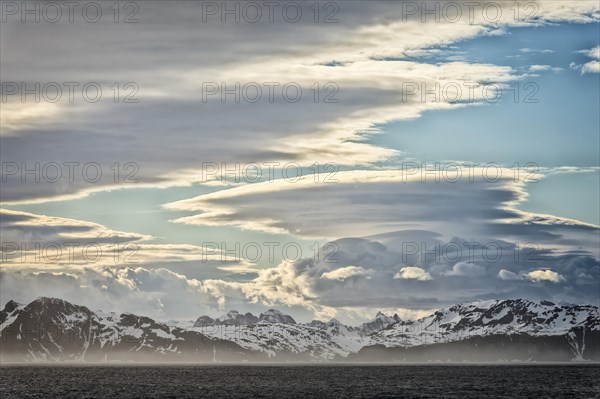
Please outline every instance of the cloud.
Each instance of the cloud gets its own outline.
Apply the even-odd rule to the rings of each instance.
[[[558,72],[562,70],[562,68],[557,67],[553,67],[549,65],[533,65],[529,67],[529,71],[532,72],[536,72],[549,71]]]
[[[587,50],[583,50],[579,51],[581,53],[591,58],[598,60],[600,60],[600,45],[593,48]]]
[[[447,177],[460,177],[460,173],[444,176],[444,172],[423,174],[407,167],[399,170],[380,170],[340,172],[335,175],[336,182],[315,182],[312,176],[306,176],[292,183],[281,180],[237,187],[167,204],[164,208],[175,211],[192,213],[192,215],[179,217],[173,222],[201,226],[231,226],[246,230],[291,235],[304,238],[335,239],[351,231],[355,236],[362,237],[404,230],[427,230],[436,232],[448,240],[455,235],[470,236],[482,243],[488,237],[515,242],[529,242],[567,250],[576,245],[598,256],[597,237],[598,226],[550,215],[528,213],[516,209],[526,197],[523,182],[514,182],[512,171],[498,168],[493,174],[500,176],[497,182],[483,176],[486,172],[476,168],[470,170],[473,179],[469,179],[464,168],[461,179],[450,181]]]
[[[582,74],[591,73],[600,73],[600,61],[591,61],[584,64],[581,69]]]
[[[507,270],[503,269],[502,269],[498,272],[497,276],[501,279],[510,281],[511,280],[521,280],[524,278],[523,277],[517,274]]]
[[[121,243],[152,239],[149,235],[117,231],[93,222],[57,217],[41,215],[0,208],[0,224],[3,233],[2,242],[16,242],[20,244],[28,244],[54,242],[77,242],[82,245],[89,243]]]
[[[414,267],[405,267],[401,268],[399,272],[393,276],[396,279],[408,279],[408,280],[412,279],[420,281],[425,281],[432,280],[431,275],[426,271],[418,267]]]
[[[71,302],[88,306],[93,310],[118,311],[128,311],[164,320],[193,318],[218,307],[218,298],[212,295],[210,289],[197,280],[187,279],[183,276],[165,269],[150,270],[138,267],[128,268],[104,268],[98,269],[86,268],[68,273],[47,272],[25,273],[1,271],[0,278],[1,295],[3,303],[10,299],[25,303],[34,299],[33,295],[48,296],[62,298]]]
[[[529,71],[531,72],[535,72],[544,71],[550,70],[551,66],[547,65],[533,65],[529,67]]]
[[[0,194],[4,203],[38,202],[84,196],[96,191],[124,188],[181,186],[200,181],[200,162],[296,162],[306,165],[329,162],[351,166],[368,165],[394,158],[399,152],[368,141],[382,123],[418,117],[427,111],[453,109],[482,103],[480,94],[468,102],[421,100],[419,95],[406,99],[405,83],[421,85],[478,83],[477,93],[490,84],[506,84],[521,78],[511,67],[465,62],[442,62],[434,65],[421,57],[470,38],[502,33],[515,26],[532,26],[563,21],[582,23],[597,21],[597,5],[592,2],[538,2],[536,17],[514,21],[514,13],[503,3],[502,17],[494,22],[484,19],[483,4],[475,6],[473,22],[450,23],[429,18],[423,23],[420,15],[406,17],[395,3],[374,1],[365,3],[339,2],[343,23],[318,25],[307,17],[298,23],[232,24],[223,30],[219,18],[204,23],[198,6],[187,2],[144,5],[144,19],[135,24],[115,24],[104,19],[92,28],[78,24],[23,24],[15,18],[3,25],[3,36],[12,43],[2,60],[3,82],[99,82],[111,95],[110,84],[133,82],[139,87],[136,104],[115,103],[108,94],[98,103],[60,101],[55,104],[22,103],[16,95],[4,103],[0,150],[3,161],[21,163],[24,159],[39,163],[94,162],[103,167],[101,180],[91,183],[77,173],[74,180],[57,183],[25,181],[11,175]],[[202,101],[203,85],[208,82],[227,83],[274,82],[298,82],[308,94],[297,103],[288,103],[279,96],[275,102],[222,102],[218,95]],[[139,184],[116,184],[109,168],[115,163],[137,163]],[[330,82],[338,85],[337,103],[315,102],[310,88],[317,82],[321,83],[321,99],[332,93],[322,86]],[[53,57],[37,57],[52,48]],[[79,62],[71,62],[70,54],[80,54]],[[305,15],[311,15],[308,4],[303,4]]]
[[[285,233],[308,237],[323,237],[334,238],[343,236],[345,231],[353,231],[359,236],[377,234],[409,228],[431,227],[431,223],[441,223],[454,231],[457,227],[456,220],[462,215],[472,222],[513,216],[519,220],[519,215],[497,209],[517,200],[523,195],[519,186],[511,183],[508,171],[498,169],[497,173],[507,176],[494,183],[487,182],[481,177],[485,172],[476,168],[471,172],[478,177],[476,182],[469,182],[466,169],[449,175],[454,181],[442,179],[442,171],[435,176],[428,175],[429,183],[423,184],[423,174],[406,166],[405,170],[371,170],[339,172],[334,176],[335,182],[315,182],[312,176],[305,176],[292,183],[282,179],[275,181],[237,187],[167,204],[166,209],[177,211],[201,212],[195,215],[178,218],[174,222],[196,225],[231,225],[245,229],[276,233]],[[309,198],[319,198],[319,208],[327,212],[316,212],[314,203]],[[303,196],[307,201],[299,201]]]
[[[486,35],[505,34],[512,26],[534,26],[557,22],[598,23],[598,2],[548,2],[540,2],[536,18],[516,22],[508,7],[497,24],[482,20],[480,11],[474,23],[421,23],[420,18],[405,20],[394,2],[339,2],[343,23],[317,26],[311,21],[295,24],[233,24],[227,29],[215,29],[215,23],[202,24],[197,5],[185,1],[178,7],[147,3],[144,7],[144,21],[138,24],[99,24],[94,26],[8,23],[2,26],[3,39],[11,41],[2,58],[3,81],[97,81],[107,85],[134,81],[140,87],[138,104],[113,103],[112,98],[98,103],[23,104],[17,97],[3,104],[0,155],[4,163],[31,161],[44,165],[67,162],[98,163],[104,172],[99,182],[88,182],[78,169],[74,181],[22,180],[20,173],[10,174],[3,169],[2,202],[39,202],[84,196],[96,191],[131,188],[184,186],[201,181],[202,162],[278,162],[304,166],[328,162],[367,169],[379,162],[393,160],[400,153],[370,140],[381,124],[420,117],[426,112],[484,104],[480,94],[471,101],[423,101],[419,95],[408,96],[405,84],[427,85],[475,82],[479,90],[490,84],[506,85],[522,78],[512,67],[463,61],[431,63],[431,55],[442,55],[451,44]],[[27,244],[75,241],[81,245],[99,241],[107,256],[89,268],[80,255],[75,262],[52,261],[40,265],[12,258],[3,265],[0,281],[2,296],[27,301],[31,296],[50,295],[109,309],[120,309],[169,318],[195,316],[234,307],[288,306],[321,317],[362,314],[373,309],[399,309],[415,313],[477,297],[524,297],[581,302],[597,302],[598,263],[597,226],[563,218],[518,211],[518,206],[526,197],[524,184],[512,181],[513,170],[501,170],[501,178],[494,182],[481,178],[481,169],[477,179],[450,183],[441,172],[427,177],[438,181],[421,182],[421,176],[390,170],[359,170],[334,174],[337,183],[315,182],[313,177],[245,185],[167,204],[166,208],[181,212],[175,222],[203,226],[223,226],[298,237],[336,239],[336,264],[307,258],[265,269],[231,259],[214,267],[222,253],[211,254],[213,273],[208,279],[201,246],[151,243],[148,235],[117,231],[95,223],[12,211],[1,211],[3,239]],[[222,102],[219,96],[201,99],[205,82],[296,82],[304,87],[331,82],[339,85],[338,103],[315,102],[311,92],[298,102]],[[421,249],[472,242],[499,244],[505,253],[493,262],[480,253],[473,259],[433,259],[420,257]],[[106,247],[115,242],[137,244],[139,265],[106,264],[115,253]],[[517,243],[536,242],[536,254],[550,270],[539,270],[514,256]],[[116,162],[137,164],[136,184],[125,184],[109,169]],[[597,68],[593,61],[580,68],[584,74]],[[431,290],[423,293],[420,277],[428,280]],[[565,284],[538,284],[557,278]],[[528,48],[520,53],[552,53]],[[477,282],[455,275],[477,275]],[[582,53],[597,60],[595,49]],[[338,239],[350,233],[361,238]],[[229,276],[244,273],[244,281]],[[38,56],[52,49],[53,57]]]
[[[561,275],[551,270],[535,270],[525,273],[519,274],[503,269],[499,271],[497,276],[502,280],[509,281],[524,280],[526,279],[533,282],[549,281],[554,283],[563,282],[565,281],[565,278]],[[585,275],[586,278],[589,278],[590,276]]]
[[[339,95],[339,102],[330,104],[315,103],[310,97],[292,105],[283,101],[256,104],[242,103],[224,104],[219,101],[202,102],[197,98],[172,99],[162,106],[158,100],[145,101],[128,110],[122,107],[112,110],[89,112],[85,120],[70,119],[68,127],[58,124],[55,132],[47,133],[37,128],[24,128],[19,134],[2,137],[3,160],[19,164],[25,153],[34,152],[38,163],[43,166],[53,163],[61,165],[72,162],[82,165],[92,162],[98,164],[104,173],[99,181],[91,182],[80,173],[76,173],[73,182],[60,184],[44,179],[34,185],[30,180],[23,181],[20,174],[6,175],[2,200],[7,203],[34,202],[83,196],[98,190],[185,185],[201,181],[203,164],[211,163],[262,162],[276,162],[283,166],[291,162],[306,166],[318,163],[334,162],[338,165],[367,165],[386,160],[398,155],[397,151],[367,143],[366,139],[377,131],[376,126],[396,120],[416,118],[427,111],[453,109],[482,102],[486,82],[505,83],[518,78],[509,67],[454,62],[440,65],[434,65],[405,61],[366,60],[356,61],[346,67],[304,66],[310,61],[298,59],[283,63],[267,61],[244,71],[247,64],[209,73],[217,81],[234,81],[243,76],[250,82],[264,82],[266,74],[271,81],[284,82],[292,78],[307,90],[318,78],[345,88]],[[445,101],[440,95],[436,101],[422,101],[420,94],[407,94],[406,85],[458,85],[461,98],[467,99],[468,82],[476,82],[473,99],[463,102]],[[115,134],[104,130],[113,128],[102,124],[109,116],[114,123],[126,125],[132,117],[144,132],[144,141],[133,146],[119,146],[117,142],[138,140],[134,133]],[[115,183],[113,173],[109,169],[116,161],[123,165],[135,161],[138,170],[135,184]],[[181,128],[165,136],[172,119],[178,120]],[[197,131],[210,132],[218,130],[220,134],[208,140]],[[202,83],[190,81],[185,86],[192,88]],[[171,149],[155,155],[153,148]],[[74,126],[87,133],[83,134],[72,131]],[[201,87],[196,87],[192,93],[201,92]],[[257,132],[249,138],[247,131]]]
[[[254,265],[238,256],[226,253],[219,248],[182,244],[151,243],[156,239],[148,235],[114,230],[100,224],[81,220],[42,215],[0,208],[0,226],[2,233],[0,252],[3,270],[49,271],[53,270],[67,271],[87,266],[99,267],[104,266],[121,267],[125,265],[170,265],[194,262],[202,263],[205,270],[219,264],[225,272],[251,272]]]
[[[348,266],[328,272],[323,273],[321,276],[322,278],[330,280],[338,280],[342,281],[353,277],[366,276],[366,278],[369,278],[370,272],[359,266]]]
[[[547,54],[554,53],[554,51],[550,49],[537,49],[525,48],[521,48],[519,51],[523,53],[536,53]]]
[[[547,269],[532,269],[528,256],[518,256],[515,261],[515,244],[496,240],[496,244],[503,249],[500,258],[493,260],[482,249],[470,251],[471,240],[456,237],[450,242],[439,241],[440,236],[432,232],[410,231],[390,233],[375,239],[346,238],[334,241],[337,249],[332,259],[305,258],[295,262],[285,261],[275,267],[255,270],[255,277],[242,282],[220,278],[195,278],[160,267],[153,268],[147,265],[81,267],[63,271],[41,271],[29,272],[4,268],[0,274],[0,296],[4,302],[10,299],[27,302],[40,295],[60,297],[98,309],[135,312],[163,319],[192,319],[202,314],[217,315],[228,309],[259,312],[268,307],[287,308],[291,313],[303,315],[303,319],[340,317],[345,318],[370,317],[379,309],[396,309],[406,315],[419,313],[468,300],[485,299],[521,298],[597,304],[597,282],[600,277],[600,264],[596,258],[584,253],[565,253],[540,249],[534,260],[545,263]],[[448,248],[463,248],[460,262],[473,263],[488,270],[475,280],[445,274],[456,264],[457,255]],[[416,255],[412,245],[415,241],[424,245]],[[540,281],[558,281],[563,284],[540,284]],[[416,264],[420,266],[404,266],[399,269],[398,264]],[[423,281],[428,283],[428,290],[423,291]]]
[[[526,275],[530,280],[535,282],[544,281],[548,281],[556,283],[563,281],[564,277],[557,273],[551,270],[535,270],[527,273]]]
[[[155,318],[159,320],[194,320],[201,315],[218,316],[230,309],[249,311],[257,314],[265,310],[267,306],[263,303],[251,304],[246,302],[239,286],[226,282],[209,280],[203,281],[192,279],[165,269],[147,269],[139,267],[127,268],[84,268],[67,273],[49,272],[28,273],[0,271],[0,297],[3,304],[12,299],[22,303],[28,303],[38,295],[57,297],[98,310],[121,312],[130,312]],[[303,314],[302,321],[310,321],[314,316],[326,320],[335,317],[347,323],[358,324],[373,318],[377,310],[392,314],[397,313],[404,319],[413,319],[430,314],[430,309],[419,310],[396,307],[382,307],[375,310],[371,307],[350,306],[335,308],[324,308],[314,314]]]
[[[444,274],[448,276],[454,276],[475,277],[482,276],[486,275],[486,271],[485,267],[480,266],[474,263],[464,262],[458,262],[453,266],[451,270]]]
[[[576,70],[580,70],[582,75],[588,73],[600,73],[600,46],[595,47],[587,50],[582,50],[578,52],[588,57],[593,59],[593,61],[590,61],[583,64],[578,64],[574,62],[570,63],[570,68]]]

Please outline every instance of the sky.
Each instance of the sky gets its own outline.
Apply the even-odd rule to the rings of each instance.
[[[600,305],[600,8],[595,0],[513,2],[396,2],[392,1],[282,2],[273,8],[263,2],[158,2],[84,3],[72,9],[60,4],[2,2],[0,46],[1,240],[0,300],[27,302],[39,296],[59,297],[94,309],[137,313],[163,320],[191,320],[205,314],[214,317],[233,309],[257,313],[275,307],[302,321],[336,318],[351,325],[373,318],[378,310],[412,319],[447,305],[484,299],[520,298]]]

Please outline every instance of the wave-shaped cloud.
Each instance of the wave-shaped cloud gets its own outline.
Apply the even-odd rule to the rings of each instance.
[[[367,236],[408,229],[421,229],[435,231],[449,238],[455,235],[471,236],[480,240],[489,237],[511,239],[517,241],[529,240],[539,244],[570,245],[574,242],[597,254],[596,242],[597,226],[564,218],[518,211],[518,204],[526,198],[524,181],[515,181],[512,170],[498,168],[490,169],[470,168],[451,174],[406,168],[398,170],[379,170],[338,172],[335,183],[315,182],[312,176],[306,176],[293,183],[283,180],[241,186],[167,204],[166,209],[196,213],[173,220],[178,223],[209,226],[228,225],[250,230],[289,234],[302,237],[336,238],[345,236],[350,230],[356,236]]]
[[[499,20],[486,19],[481,5],[475,5],[472,20],[421,20],[421,15],[408,15],[392,2],[339,2],[341,23],[317,25],[308,17],[298,23],[232,24],[226,29],[215,29],[222,21],[202,22],[201,9],[194,3],[144,4],[143,20],[134,24],[117,24],[104,20],[90,28],[84,24],[25,24],[12,20],[3,25],[3,36],[11,41],[2,60],[4,82],[99,82],[107,88],[115,82],[134,82],[140,87],[137,104],[114,103],[111,99],[92,104],[83,102],[23,103],[17,95],[2,104],[9,112],[3,116],[1,154],[4,161],[20,164],[24,160],[41,163],[95,162],[107,169],[116,162],[138,164],[137,185],[115,184],[109,172],[92,184],[77,174],[73,182],[24,181],[11,175],[3,183],[2,202],[35,202],[88,195],[92,191],[149,186],[185,185],[197,181],[202,162],[299,162],[307,165],[332,161],[349,166],[370,164],[396,157],[397,151],[364,141],[381,123],[416,117],[429,110],[458,108],[467,105],[442,98],[421,100],[418,95],[406,97],[406,84],[471,84],[482,87],[491,83],[504,84],[519,78],[510,67],[451,61],[434,64],[415,59],[420,54],[470,38],[490,34],[510,26],[533,26],[560,21],[583,23],[598,21],[598,6],[593,2],[543,2],[536,2],[535,19],[524,15],[516,19],[509,3],[499,3],[503,8]],[[284,101],[252,103],[229,101],[222,103],[219,97],[203,103],[201,87],[206,82],[296,82],[304,86],[334,81],[339,87],[339,103],[315,103],[312,93],[293,105]],[[483,97],[478,93],[470,103],[478,104]],[[52,57],[37,57],[52,48]],[[462,10],[471,10],[473,5],[464,5]],[[79,54],[75,63],[69,55]],[[138,45],[142,39],[151,46]]]

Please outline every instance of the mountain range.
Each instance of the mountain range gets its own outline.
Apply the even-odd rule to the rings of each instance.
[[[379,312],[372,321],[356,326],[347,326],[337,320],[298,323],[290,316],[272,308],[257,316],[232,310],[220,317],[199,316],[195,321],[162,323],[147,317],[126,313],[119,314],[97,311],[59,299],[41,297],[25,305],[10,300],[0,312],[0,359],[4,362],[308,362],[494,362],[529,361],[559,362],[572,361],[600,361],[600,314],[598,306],[557,304],[546,301],[538,303],[522,299],[480,301],[454,305],[417,320],[403,320],[397,315],[387,316]]]

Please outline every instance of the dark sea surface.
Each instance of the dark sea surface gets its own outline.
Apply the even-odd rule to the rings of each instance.
[[[475,398],[600,398],[600,365],[479,365],[473,366],[457,365],[333,366],[300,365],[286,366],[170,366],[0,366],[0,398],[201,398],[205,397],[228,398]]]

